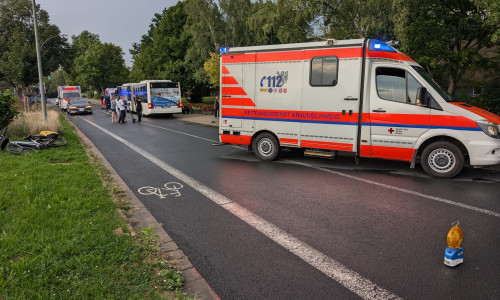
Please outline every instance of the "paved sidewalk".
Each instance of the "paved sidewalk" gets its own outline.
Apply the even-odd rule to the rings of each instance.
[[[193,113],[191,114],[176,114],[173,116],[177,119],[184,121],[190,122],[207,125],[217,127],[219,126],[219,118],[215,118],[214,115]]]

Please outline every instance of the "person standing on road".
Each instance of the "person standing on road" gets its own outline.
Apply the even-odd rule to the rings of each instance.
[[[219,102],[218,95],[216,95],[215,100],[215,118],[218,118],[219,116]]]
[[[125,123],[126,105],[122,99],[120,97],[120,99],[117,103],[118,106],[120,111],[120,115],[119,118],[118,123]]]
[[[112,123],[116,122],[118,121],[117,112],[117,102],[115,98],[113,98],[110,102],[111,115],[111,119]]]
[[[141,123],[142,113],[142,101],[140,97],[135,97],[135,101],[137,117],[137,122]]]
[[[110,113],[111,103],[111,99],[109,95],[107,94],[106,93],[104,100],[105,100],[106,114],[109,114]]]
[[[127,117],[126,119],[127,115],[128,109],[129,104],[127,100],[127,96],[125,96],[124,100],[123,98],[123,103],[125,107],[125,113],[124,122],[127,122]]]

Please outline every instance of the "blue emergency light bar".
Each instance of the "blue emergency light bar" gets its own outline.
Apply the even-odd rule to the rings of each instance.
[[[398,52],[390,46],[381,41],[372,39],[369,44],[369,51],[377,51],[394,52]]]
[[[220,53],[223,54],[223,53],[227,53],[229,49],[229,47],[221,47],[220,49]]]

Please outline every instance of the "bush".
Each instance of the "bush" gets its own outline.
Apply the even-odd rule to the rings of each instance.
[[[61,127],[59,119],[59,113],[53,110],[47,110],[47,123],[43,122],[43,115],[41,111],[37,112],[31,112],[23,114],[17,118],[10,124],[9,129],[9,136],[19,138],[23,138],[30,135],[38,134],[40,131],[45,130],[59,132]]]
[[[19,113],[15,108],[14,106],[16,102],[16,98],[14,96],[11,91],[8,90],[0,94],[0,130],[9,126]]]
[[[202,99],[202,103],[206,103],[211,104],[213,105],[216,99],[215,96],[210,96],[208,97],[203,97]]]

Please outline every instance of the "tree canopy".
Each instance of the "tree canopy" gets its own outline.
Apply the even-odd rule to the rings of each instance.
[[[468,71],[475,70],[486,65],[489,61],[481,52],[481,50],[493,47],[492,36],[498,28],[488,21],[491,15],[489,10],[484,4],[478,5],[469,0],[442,1],[428,0],[408,0],[397,6],[400,12],[394,19],[396,24],[395,29],[398,38],[401,42],[401,49],[426,68],[432,74],[447,86],[450,94],[454,93],[458,83]]]
[[[49,74],[61,66],[66,83],[102,88],[127,82],[136,82],[146,79],[168,79],[181,82],[184,91],[194,93],[194,97],[216,92],[219,66],[218,51],[221,46],[233,47],[256,45],[292,43],[326,39],[377,38],[385,41],[396,40],[400,42],[399,48],[422,65],[451,93],[466,85],[481,86],[485,95],[496,90],[490,87],[499,81],[500,3],[496,0],[365,0],[182,0],[154,15],[147,33],[129,49],[133,59],[133,65],[128,76],[120,47],[101,42],[98,35],[87,31],[71,38],[73,44],[69,45],[56,26],[50,24],[48,14],[41,9],[39,16],[44,73]],[[18,86],[29,86],[37,81],[36,61],[30,0],[0,0],[0,79]]]
[[[38,72],[33,21],[32,2],[28,0],[1,0],[0,5],[0,79],[10,82],[14,86],[25,88],[38,83]],[[44,74],[48,74],[57,69],[66,55],[68,46],[66,38],[62,36],[58,27],[50,23],[49,14],[45,11],[40,9],[38,4],[37,9],[39,39],[41,47],[41,56]]]
[[[127,80],[128,74],[122,54],[122,51],[120,47],[109,43],[104,43],[97,42],[90,44],[85,54],[79,55],[75,60],[75,73],[77,74],[76,81],[79,85],[86,87],[92,86],[102,92],[108,87],[115,87],[122,84]]]

